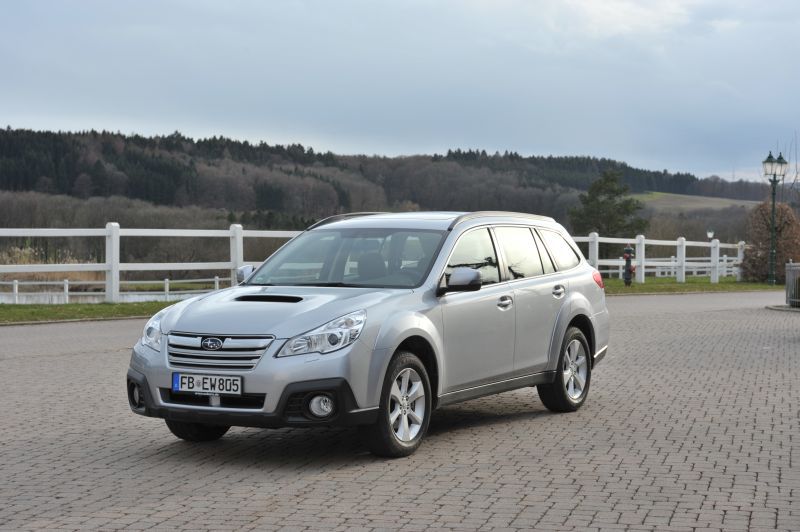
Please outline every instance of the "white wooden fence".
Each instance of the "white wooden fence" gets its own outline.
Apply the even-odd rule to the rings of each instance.
[[[290,238],[300,233],[296,231],[268,231],[244,230],[240,224],[231,225],[229,230],[149,229],[121,229],[118,223],[109,222],[104,229],[0,229],[0,237],[96,237],[105,239],[105,263],[0,265],[0,274],[70,272],[105,272],[104,292],[100,294],[106,302],[132,301],[159,298],[136,292],[120,293],[120,273],[128,271],[187,271],[230,270],[230,283],[236,283],[236,269],[246,264],[257,265],[262,261],[244,262],[244,238]],[[120,263],[120,239],[128,237],[223,238],[229,240],[230,260],[223,262],[146,263]],[[0,301],[18,303],[29,302],[35,294],[20,294],[18,286],[28,284],[62,284],[58,283],[16,282],[12,280],[0,283],[13,286],[10,299],[5,293]],[[165,279],[165,299],[178,299],[189,291],[170,293],[170,280]],[[57,302],[69,301],[69,281],[64,281],[64,297],[58,298]],[[193,281],[211,281],[211,279],[197,279]],[[129,281],[121,284],[135,284]],[[219,278],[214,283],[219,286]]]
[[[743,240],[736,244],[724,244],[715,239],[708,242],[688,241],[682,236],[675,240],[664,240],[646,239],[644,235],[637,235],[634,239],[601,237],[595,232],[586,237],[573,237],[576,242],[588,244],[588,262],[603,272],[622,272],[625,262],[621,256],[617,259],[600,259],[599,244],[613,244],[615,251],[621,255],[624,247],[629,244],[636,250],[632,263],[635,267],[635,282],[644,284],[647,273],[662,276],[675,277],[680,284],[686,282],[687,273],[695,275],[701,274],[708,275],[711,283],[718,283],[721,276],[734,275],[741,281],[741,266],[746,246]],[[671,247],[675,249],[675,254],[669,257],[657,258],[647,258],[647,246]],[[687,257],[687,248],[699,248],[708,251],[708,257]],[[731,254],[720,254],[720,250],[731,250]]]
[[[162,281],[121,281],[120,272],[165,271],[191,271],[230,270],[230,284],[236,283],[236,269],[246,264],[258,265],[264,257],[254,261],[244,261],[244,238],[290,238],[300,233],[296,231],[269,231],[245,230],[238,224],[231,225],[229,230],[147,229],[123,229],[114,222],[107,224],[105,229],[0,229],[0,238],[35,238],[91,237],[105,239],[105,263],[55,264],[0,264],[0,275],[8,280],[0,280],[0,287],[11,287],[10,291],[0,292],[0,303],[70,302],[70,287],[91,284],[104,284],[104,291],[88,295],[81,293],[79,298],[83,300],[112,302],[163,299],[180,299],[206,290],[170,290],[174,286],[187,281],[163,279],[164,290],[159,292],[121,291],[121,286]],[[615,253],[621,255],[623,246],[630,243],[635,246],[636,282],[644,283],[646,274],[676,277],[678,282],[685,282],[687,273],[709,275],[712,283],[718,282],[720,277],[731,274],[739,276],[739,267],[744,255],[745,243],[722,244],[716,239],[709,242],[689,242],[682,237],[675,240],[648,240],[642,234],[633,239],[600,237],[596,232],[586,237],[575,237],[576,242],[588,243],[588,260],[593,266],[606,273],[622,272],[623,259],[600,259],[600,245],[614,245]],[[230,260],[223,262],[144,263],[120,263],[120,239],[134,237],[220,238],[229,240]],[[59,272],[105,272],[105,282],[67,281],[21,281],[13,279],[14,273],[55,273]],[[675,254],[667,258],[647,258],[646,246],[675,247]],[[28,285],[58,286],[57,292],[20,292],[19,287]],[[708,249],[708,257],[686,257],[686,250],[691,247]],[[213,278],[191,280],[212,283],[216,289],[228,280]],[[720,250],[731,250],[731,255],[720,256]],[[73,292],[73,302],[77,295]]]

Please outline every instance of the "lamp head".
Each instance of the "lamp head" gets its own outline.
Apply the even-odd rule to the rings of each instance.
[[[775,174],[775,170],[776,160],[770,150],[768,157],[762,162],[763,172],[765,176],[771,176]]]
[[[779,155],[775,162],[775,173],[779,178],[783,178],[786,174],[788,166],[788,162],[783,158],[782,153],[779,153]]]

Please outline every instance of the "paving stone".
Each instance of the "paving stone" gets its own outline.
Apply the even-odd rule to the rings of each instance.
[[[609,297],[612,322],[610,351],[593,375],[589,400],[578,413],[555,415],[545,409],[532,389],[518,390],[436,410],[427,439],[414,456],[396,460],[377,459],[367,454],[354,429],[233,429],[219,442],[192,444],[174,439],[160,420],[138,417],[128,411],[123,382],[131,345],[141,333],[143,322],[132,320],[0,328],[2,429],[0,440],[0,530],[147,530],[530,530],[800,530],[798,451],[800,388],[800,314],[765,310],[764,305],[781,303],[781,293]]]

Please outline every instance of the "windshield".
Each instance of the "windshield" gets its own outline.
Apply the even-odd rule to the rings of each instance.
[[[268,259],[249,280],[248,285],[335,286],[362,287],[411,288],[422,284],[441,245],[445,232],[441,231],[385,228],[381,229],[319,229],[301,234],[287,244]]]

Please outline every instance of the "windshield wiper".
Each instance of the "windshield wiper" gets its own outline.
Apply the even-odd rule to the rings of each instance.
[[[247,283],[246,286],[275,286],[274,284],[270,283]]]

